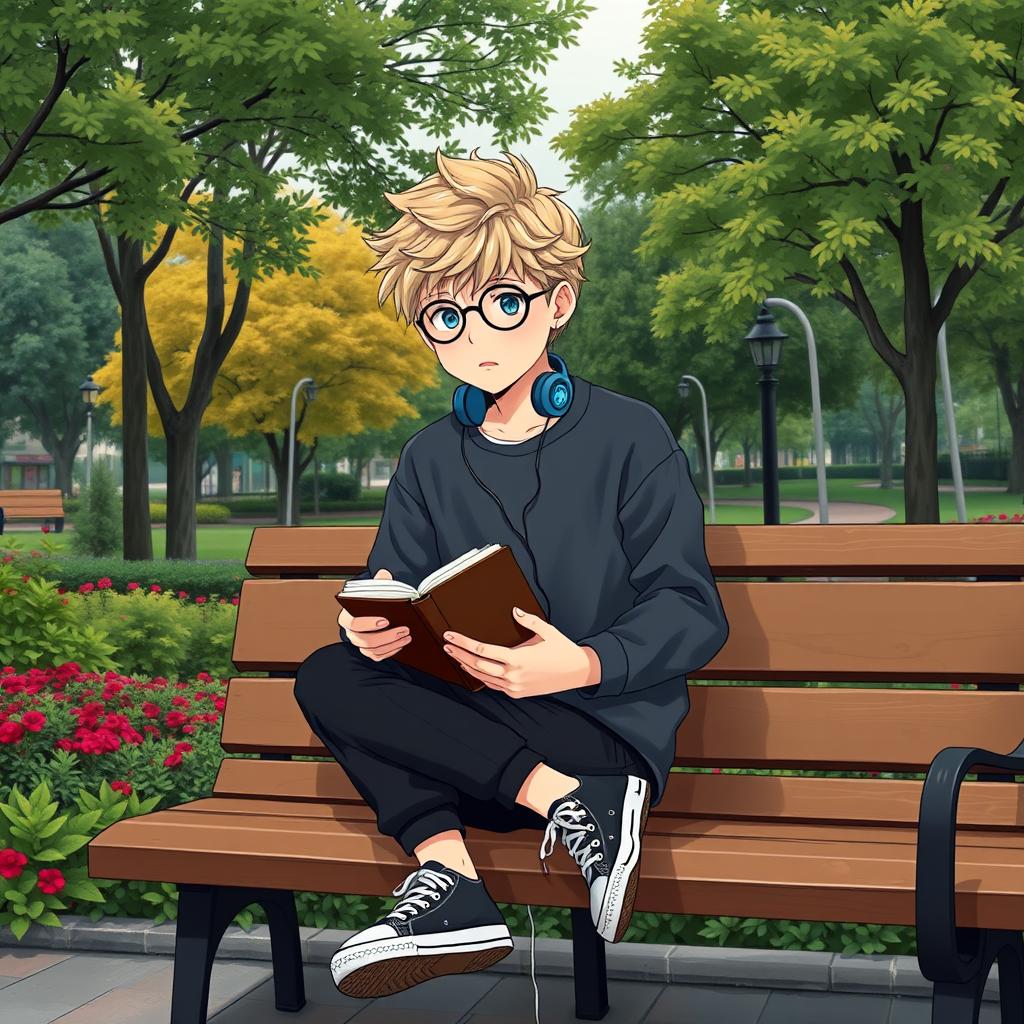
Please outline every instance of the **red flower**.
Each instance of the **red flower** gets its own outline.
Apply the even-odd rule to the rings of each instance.
[[[23,583],[24,582],[28,582],[31,577],[28,575],[22,575],[21,579]]]
[[[962,684],[958,682],[954,682],[949,685],[953,689],[960,689],[962,688]]]
[[[197,596],[196,601],[197,604],[202,604],[206,603],[207,599],[205,596]]]
[[[186,716],[180,712],[168,712],[166,715],[164,720],[167,727],[173,729],[178,728],[187,722],[187,716]]]
[[[95,585],[91,582],[87,582],[80,585],[78,589],[78,593],[88,593],[95,589]]]
[[[142,713],[148,718],[154,718],[159,717],[161,710],[158,705],[152,702],[144,702],[142,706]]]
[[[116,780],[110,783],[112,790],[122,792],[125,796],[129,796],[132,792],[132,786],[129,782],[122,780]]]
[[[47,524],[43,524],[41,527],[41,531],[45,534],[49,533],[50,531],[50,526]]]
[[[204,671],[200,671],[197,675],[196,678],[201,681],[206,682],[212,682],[212,677],[209,673]]]
[[[60,869],[54,868],[44,868],[39,871],[37,885],[41,892],[48,894],[55,894],[65,887],[65,880]]]
[[[175,752],[165,758],[163,765],[169,767],[175,767],[181,764],[182,760],[182,753]]]
[[[25,728],[19,723],[11,721],[6,721],[0,724],[0,744],[16,744],[20,742],[25,732]]]
[[[176,744],[174,750],[175,753],[191,752],[193,748],[192,744],[186,741],[183,741]]]
[[[159,585],[154,583],[150,585],[150,591],[158,593],[162,591],[162,589]]]
[[[225,598],[221,597],[220,599],[219,597],[219,603],[222,604],[226,604],[227,602]]]
[[[54,743],[55,748],[67,751],[73,750],[74,748],[72,741],[66,738],[61,738]]]
[[[230,603],[237,606],[239,603],[239,598],[236,596],[231,598]]]
[[[187,724],[182,727],[182,732],[188,734],[192,734],[196,728],[191,724]]]
[[[97,587],[100,589],[108,589],[112,587],[112,580],[108,577],[103,577],[97,581]]]
[[[39,732],[46,723],[47,719],[43,713],[36,711],[26,711],[21,718],[21,724],[28,730],[34,732]]]
[[[140,585],[138,582],[128,582],[126,589],[128,591],[132,591],[138,589]]]
[[[12,848],[0,849],[0,876],[10,880],[19,877],[28,860],[26,855]]]
[[[722,768],[716,767],[711,769],[712,773],[719,774],[722,772]]]
[[[177,596],[180,598],[187,598],[188,596],[187,592],[183,591],[178,591]]]
[[[1005,520],[1008,518],[1007,514],[1003,513],[1002,513],[997,517],[1001,520]]]
[[[172,698],[171,704],[174,706],[185,708],[189,707],[191,702],[187,697],[179,695]]]

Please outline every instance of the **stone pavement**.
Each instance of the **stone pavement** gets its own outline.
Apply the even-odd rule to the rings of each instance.
[[[884,523],[896,515],[895,510],[876,503],[829,501],[828,506],[829,524],[876,523]],[[810,500],[780,500],[780,506],[806,509],[811,515],[789,525],[820,523],[819,502]],[[742,505],[761,506],[764,502],[760,499],[743,499],[723,498],[716,501],[716,505]],[[704,502],[707,509],[708,503]]]
[[[355,1000],[337,993],[326,964],[305,965],[306,1006],[296,1014],[275,1010],[270,964],[261,961],[217,958],[213,969],[208,1018],[210,1024],[279,1024],[293,1020],[320,1024],[533,1024],[534,992],[529,975],[510,975],[492,971],[434,979],[392,996],[374,1000]],[[168,1024],[174,959],[159,955],[6,948],[0,955],[0,1024]],[[910,996],[774,989],[762,987],[610,980],[607,1024],[821,1024],[931,1024],[930,999]],[[537,976],[541,1024],[560,1024],[575,1020],[572,978]],[[999,1024],[998,1004],[988,1001],[982,1007],[979,1024]]]

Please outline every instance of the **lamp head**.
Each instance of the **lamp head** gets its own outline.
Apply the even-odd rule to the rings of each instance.
[[[779,330],[774,318],[767,306],[761,305],[756,322],[746,337],[756,366],[761,369],[771,371],[780,363],[782,342],[789,336]]]

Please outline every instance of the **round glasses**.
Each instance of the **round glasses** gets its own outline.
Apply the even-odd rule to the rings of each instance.
[[[476,310],[487,325],[498,330],[513,330],[522,324],[528,316],[530,305],[533,300],[553,290],[558,284],[529,295],[519,286],[508,284],[498,284],[484,290],[477,305],[462,307],[450,300],[438,300],[427,304],[414,321],[432,341],[438,344],[447,344],[455,341],[464,332],[468,312]]]

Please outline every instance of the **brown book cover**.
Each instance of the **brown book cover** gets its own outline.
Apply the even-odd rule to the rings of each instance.
[[[517,607],[544,618],[544,614],[510,548],[505,545],[491,545],[494,549],[457,570],[457,563],[474,554],[469,552],[428,576],[417,589],[409,588],[410,595],[370,596],[346,594],[344,589],[336,595],[337,602],[354,616],[379,616],[388,620],[387,629],[402,625],[409,629],[411,640],[392,656],[397,661],[473,691],[484,689],[484,684],[461,668],[458,662],[443,650],[445,630],[452,630],[472,639],[508,647],[516,646],[534,636],[534,632],[515,620],[512,609]],[[430,586],[430,578],[446,571],[451,566],[455,572]]]

